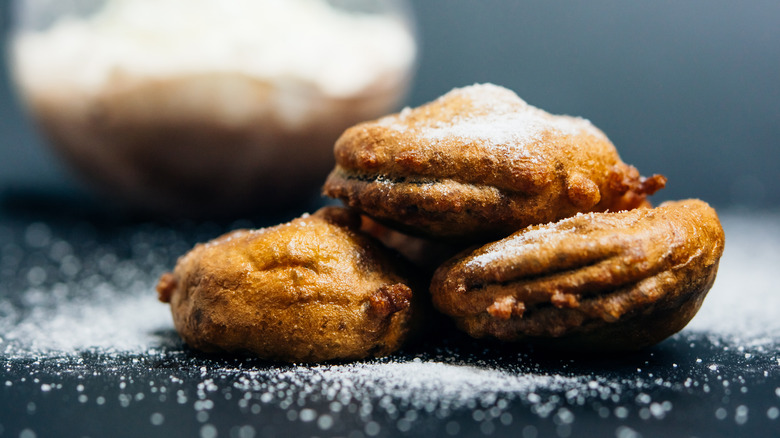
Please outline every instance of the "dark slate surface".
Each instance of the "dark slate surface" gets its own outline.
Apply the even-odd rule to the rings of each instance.
[[[276,364],[240,357],[203,356],[181,344],[168,317],[154,301],[154,280],[193,244],[237,227],[270,225],[284,218],[246,220],[232,223],[160,222],[128,218],[78,199],[58,198],[32,202],[35,197],[5,195],[0,217],[0,437],[165,436],[240,437],[307,436],[492,436],[535,437],[558,436],[670,437],[775,436],[780,430],[780,333],[770,328],[765,337],[745,339],[690,328],[657,346],[637,353],[612,356],[567,355],[534,348],[478,342],[457,334],[443,321],[428,338],[388,358],[367,362],[305,366]],[[726,286],[733,284],[734,269],[724,264],[721,268]],[[727,221],[727,233],[742,226],[738,219]],[[112,323],[134,326],[126,330],[111,328]],[[144,318],[161,320],[147,326]],[[140,335],[141,345],[131,344]]]

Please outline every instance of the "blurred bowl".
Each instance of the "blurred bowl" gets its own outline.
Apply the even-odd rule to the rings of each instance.
[[[67,0],[17,0],[14,4],[15,23],[9,51],[13,76],[23,101],[55,149],[91,186],[120,204],[167,215],[194,217],[222,217],[265,208],[292,206],[315,196],[333,163],[332,146],[338,136],[346,127],[396,110],[407,93],[415,64],[417,47],[409,5],[403,0]]]

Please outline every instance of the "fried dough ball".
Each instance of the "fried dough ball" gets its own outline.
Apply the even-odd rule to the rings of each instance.
[[[699,199],[666,203],[654,209],[642,208],[624,212],[583,214],[551,224],[529,227],[506,238],[453,258],[438,269],[431,284],[434,306],[455,319],[458,325],[473,337],[491,336],[506,341],[531,340],[542,344],[576,349],[631,350],[655,344],[682,329],[694,316],[714,281],[724,246],[724,234],[715,211]]]
[[[460,236],[465,237],[504,236],[528,225],[550,222],[582,212],[631,209],[644,204],[646,197],[664,186],[666,179],[659,175],[643,179],[635,168],[622,162],[612,144],[603,133],[585,119],[552,115],[527,104],[510,90],[491,84],[483,84],[453,90],[431,103],[350,128],[344,132],[335,145],[336,166],[325,183],[324,193],[381,221],[406,230],[434,237]]]
[[[417,319],[416,310],[409,279],[402,274],[393,255],[371,238],[359,231],[360,217],[341,208],[327,207],[312,215],[305,215],[288,223],[265,229],[234,231],[205,244],[198,244],[178,261],[174,271],[163,275],[157,287],[160,301],[170,303],[175,327],[185,342],[194,348],[206,352],[247,352],[265,359],[292,362],[312,362],[355,359],[386,355],[398,349],[409,334]]]

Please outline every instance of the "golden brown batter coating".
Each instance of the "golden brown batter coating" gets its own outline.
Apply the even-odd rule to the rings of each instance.
[[[361,230],[379,240],[383,245],[396,251],[412,264],[420,272],[429,276],[443,263],[466,248],[471,246],[473,242],[464,239],[436,240],[410,235],[390,228],[373,220],[367,216],[362,216],[362,223]]]
[[[617,213],[585,213],[551,224],[529,227],[504,239],[451,259],[436,272],[431,287],[434,303],[441,311],[454,317],[459,326],[474,337],[493,336],[502,340],[535,340],[548,345],[564,345],[569,348],[586,349],[632,350],[655,344],[683,328],[696,313],[715,278],[719,259],[724,249],[724,234],[715,211],[699,199],[665,203],[655,209],[643,208]]]
[[[293,362],[312,362],[339,359],[354,359],[386,355],[399,348],[417,319],[409,280],[399,273],[398,261],[374,240],[359,232],[360,218],[344,209],[329,207],[278,226],[259,230],[237,230],[207,243],[198,245],[179,260],[173,273],[164,274],[157,285],[160,301],[170,302],[175,328],[188,345],[206,352],[249,352],[261,358]]]
[[[506,235],[528,225],[554,221],[581,212],[631,209],[644,204],[646,197],[665,185],[664,176],[641,177],[636,169],[622,162],[612,144],[603,133],[586,120],[567,116],[555,116],[527,104],[510,90],[489,84],[456,89],[426,105],[352,127],[343,133],[335,145],[336,166],[326,181],[323,192],[381,221],[423,234],[441,237],[451,236]]]

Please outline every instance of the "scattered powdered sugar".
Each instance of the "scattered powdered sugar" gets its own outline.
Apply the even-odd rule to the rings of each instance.
[[[474,267],[483,268],[499,259],[508,258],[516,259],[526,252],[532,252],[544,245],[551,245],[555,241],[565,239],[566,234],[572,232],[574,228],[565,228],[553,227],[551,223],[537,226],[524,232],[513,239],[507,239],[498,241],[487,246],[482,253],[472,258],[466,265],[468,267]],[[576,217],[579,217],[583,213],[578,213]]]
[[[170,330],[171,320],[170,311],[159,302],[146,285],[143,291],[137,291],[129,297],[110,289],[104,289],[98,299],[69,301],[61,303],[55,308],[35,307],[25,314],[15,326],[10,328],[0,326],[5,333],[5,342],[18,345],[10,351],[16,354],[44,356],[69,355],[94,349],[117,352],[145,352],[151,347],[160,345],[160,338],[154,334]],[[29,294],[36,294],[30,290]]]
[[[715,284],[708,294],[700,311],[686,329],[725,336],[730,344],[746,346],[769,345],[780,346],[780,294],[777,273],[780,266],[780,219],[777,215],[754,213],[737,215],[733,213],[720,216],[726,236],[726,243]]]
[[[175,232],[163,229],[141,227],[107,242],[99,240],[90,226],[73,228],[71,237],[58,236],[47,223],[35,222],[25,227],[21,233],[10,231],[0,245],[0,354],[15,358],[72,356],[95,349],[120,353],[142,353],[162,342],[158,334],[171,330],[170,310],[156,300],[155,285],[161,273],[171,268],[176,258],[192,245]]]
[[[313,388],[305,396],[323,395],[330,401],[336,401],[342,405],[392,397],[395,407],[390,409],[406,409],[423,410],[443,418],[459,409],[494,405],[499,398],[506,401],[519,396],[539,401],[543,398],[536,393],[577,391],[578,395],[588,394],[596,398],[606,399],[623,391],[625,384],[604,377],[567,375],[555,373],[533,372],[528,370],[496,368],[486,364],[476,365],[467,361],[447,362],[431,359],[415,359],[401,361],[395,360],[364,362],[345,365],[323,365],[271,371],[267,370],[241,372],[234,387],[269,394],[267,398],[284,404],[290,395],[301,396],[296,392],[279,391],[278,388],[299,388],[309,385]]]
[[[448,120],[437,120],[414,126],[424,138],[435,141],[457,138],[495,147],[511,148],[522,152],[524,146],[539,140],[544,133],[556,133],[560,135],[578,135],[584,132],[590,135],[606,139],[605,135],[586,119],[576,117],[552,115],[527,103],[512,91],[500,86],[488,83],[474,85],[453,90],[437,99],[437,104],[457,99],[465,99],[471,103],[471,108]],[[381,119],[379,123],[400,131],[406,130],[409,119],[414,116],[414,110],[405,110],[397,115]]]
[[[435,403],[435,399],[447,399],[451,405],[459,407],[467,405],[470,400],[491,396],[497,393],[519,392],[528,393],[543,388],[566,387],[575,385],[576,378],[557,375],[519,374],[486,366],[480,367],[464,363],[454,364],[433,360],[424,361],[418,358],[412,360],[401,362],[359,363],[352,365],[318,366],[289,370],[278,374],[276,378],[282,381],[314,381],[319,380],[326,382],[343,381],[353,388],[346,388],[348,393],[355,393],[355,387],[364,387],[379,396],[388,393],[424,405]]]

